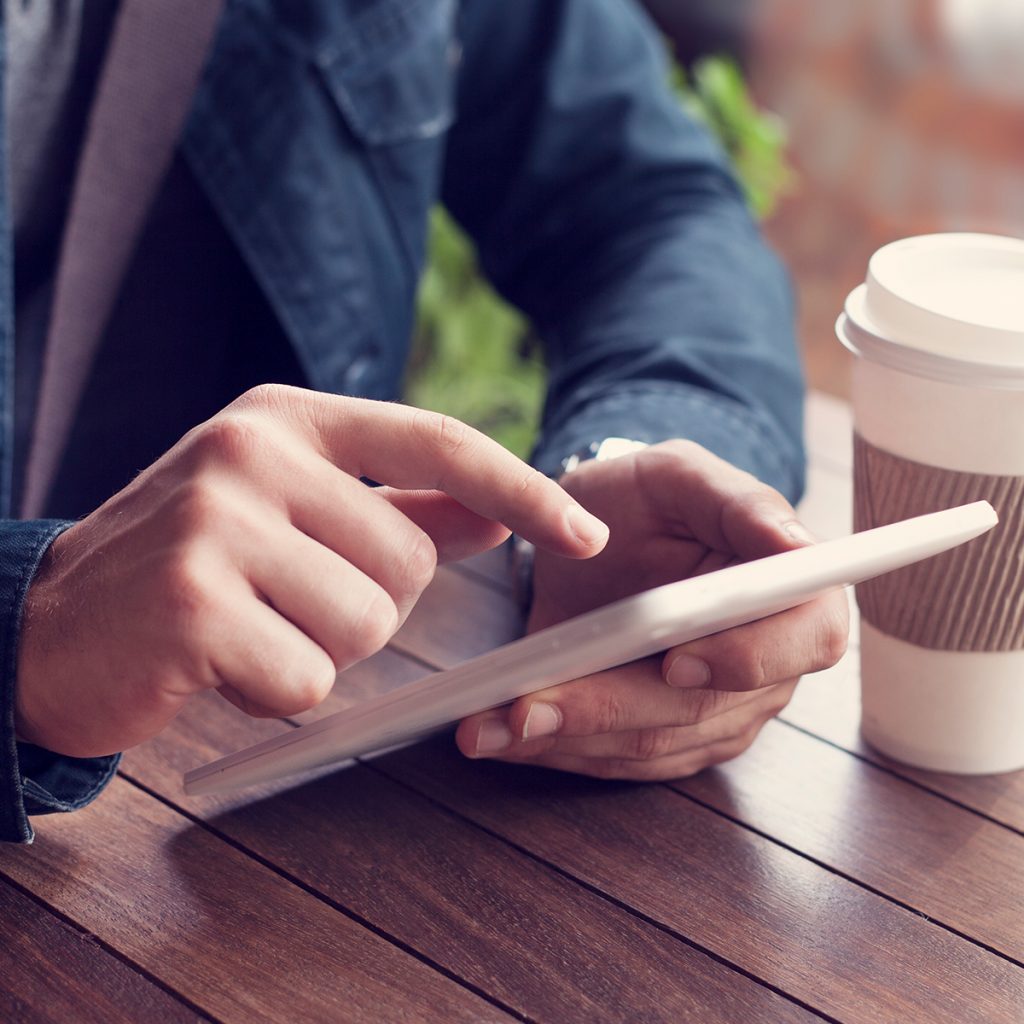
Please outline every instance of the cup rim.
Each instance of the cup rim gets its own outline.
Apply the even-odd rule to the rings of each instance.
[[[1024,342],[1024,329],[1018,322],[1011,326],[990,322],[984,316],[972,317],[936,309],[905,291],[906,282],[901,279],[908,250],[926,258],[943,254],[964,262],[962,269],[968,272],[977,256],[1005,258],[1011,254],[1017,262],[1024,260],[1024,238],[1007,235],[970,231],[953,231],[911,236],[894,240],[878,248],[869,258],[865,282],[868,286],[863,304],[869,329],[878,324],[891,326],[890,317],[902,322],[898,332],[911,338],[923,335],[929,338],[928,351],[936,351],[931,345],[935,332],[954,326],[967,329],[990,346]],[[994,357],[983,361],[998,362],[1000,358]]]
[[[836,320],[835,331],[838,339],[854,356],[915,376],[952,384],[1001,390],[1024,390],[1024,364],[1009,364],[975,360],[966,360],[900,343],[885,336],[869,319],[864,310],[864,301],[867,285],[863,282],[848,295],[845,308]]]

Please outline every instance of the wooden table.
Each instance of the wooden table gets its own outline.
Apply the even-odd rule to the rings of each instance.
[[[197,701],[163,735],[130,753],[109,792],[84,812],[38,819],[35,846],[0,849],[0,1019],[7,1021],[508,1021],[831,1021],[1023,1024],[1024,1010],[1024,774],[975,779],[922,773],[890,763],[860,744],[857,730],[856,649],[835,670],[804,681],[790,707],[742,759],[666,786],[613,784],[460,758],[446,738],[295,786],[277,786],[244,798],[185,799],[179,787],[182,770],[288,727],[248,719],[217,698]],[[319,715],[512,638],[518,627],[499,557],[443,571],[392,647],[346,675]],[[849,530],[850,427],[844,405],[815,395],[808,416],[812,465],[804,518],[823,537]]]

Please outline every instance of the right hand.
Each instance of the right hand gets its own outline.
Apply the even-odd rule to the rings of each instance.
[[[319,703],[333,686],[336,672],[372,654],[389,641],[431,579],[438,560],[463,557],[502,543],[511,529],[544,548],[570,557],[590,557],[603,547],[608,531],[555,483],[476,431],[447,417],[394,404],[333,396],[270,384],[249,392],[187,435],[121,492],[55,539],[26,597],[18,662],[14,725],[19,739],[71,757],[100,756],[128,748],[156,734],[194,693],[213,687],[241,709],[258,716],[292,715]],[[391,486],[374,489],[359,480],[364,476]]]

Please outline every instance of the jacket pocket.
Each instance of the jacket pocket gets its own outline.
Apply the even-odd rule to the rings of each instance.
[[[351,35],[339,46],[314,57],[327,88],[356,138],[368,146],[377,146],[440,136],[450,127],[454,116],[454,86],[460,51],[454,33],[457,0],[382,0],[351,22]]]

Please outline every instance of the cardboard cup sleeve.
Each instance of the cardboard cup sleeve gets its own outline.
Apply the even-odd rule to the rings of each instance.
[[[964,473],[918,463],[878,448],[854,433],[854,530],[859,531],[982,499],[989,500],[999,514],[1000,524],[983,536],[943,554],[856,586],[857,601],[864,620],[885,634],[928,649],[971,652],[1017,651],[1024,649],[1024,477]]]

